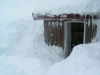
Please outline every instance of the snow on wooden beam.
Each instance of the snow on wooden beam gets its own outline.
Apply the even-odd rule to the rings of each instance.
[[[32,12],[33,19],[36,20],[56,20],[57,19],[57,15],[48,14],[44,15],[38,14],[33,14]]]
[[[72,14],[63,14],[57,15],[47,14],[43,15],[39,14],[33,14],[32,12],[33,19],[36,20],[70,20],[74,19],[78,20],[82,20],[95,19],[100,19],[100,16],[98,15],[86,15]]]

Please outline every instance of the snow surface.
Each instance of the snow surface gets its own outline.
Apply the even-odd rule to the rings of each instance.
[[[45,42],[44,41],[43,26],[43,22],[41,21],[35,22],[37,21],[33,21],[32,14],[32,10],[35,8],[36,4],[37,1],[35,0],[10,0],[8,1],[4,0],[0,0],[0,11],[1,9],[0,16],[0,75],[44,75],[48,68],[55,63],[61,61],[63,58],[63,53],[62,49],[54,46],[47,46]]]
[[[70,56],[66,59],[61,62],[57,63],[49,68],[49,71],[47,75],[100,75],[100,41],[99,43],[87,44],[79,45],[73,48],[73,50]]]
[[[0,11],[1,9],[0,16],[0,75],[84,75],[100,75],[100,43],[89,44],[89,45],[87,44],[76,46],[73,50],[70,56],[64,60],[63,56],[63,52],[62,49],[54,46],[47,46],[45,42],[44,43],[43,30],[43,22],[41,21],[33,21],[32,16],[31,16],[33,11],[35,8],[39,9],[39,8],[35,6],[42,6],[38,3],[43,3],[45,4],[49,0],[38,1],[40,0],[8,0],[10,1],[4,0],[0,0]],[[61,3],[62,5],[61,1],[56,1],[51,0],[52,6],[56,6],[58,5],[54,3],[56,2]],[[95,4],[95,2],[92,0],[94,3],[93,7]],[[93,10],[95,11],[97,11],[97,9]],[[96,4],[98,0],[96,0],[96,2]],[[77,2],[81,2],[81,0],[80,1]],[[92,12],[93,9],[91,9]],[[85,1],[88,2],[87,0]],[[91,8],[91,3],[90,6]],[[44,10],[47,8],[43,9]]]
[[[100,0],[62,0],[64,1],[58,0],[40,0],[42,1],[38,1],[37,5],[34,10],[33,13],[40,14],[46,14],[47,13],[54,14],[59,15],[57,14],[71,13],[88,14],[88,13],[91,14],[98,14],[99,13],[100,15],[100,7],[99,3],[100,5]]]
[[[43,26],[42,22],[37,23],[32,20],[33,21],[29,20],[24,21],[22,20],[20,21],[16,21],[4,23],[0,25],[1,26],[0,31],[0,64],[1,62],[0,71],[0,75],[44,75],[44,74],[48,67],[52,65],[56,62],[58,62],[62,60],[63,58],[63,52],[61,48],[55,47],[54,46],[52,47],[47,46],[45,42],[44,43],[43,32]]]

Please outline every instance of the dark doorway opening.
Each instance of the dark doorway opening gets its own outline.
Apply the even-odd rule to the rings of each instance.
[[[84,23],[82,23],[78,22],[80,23],[76,22],[75,23],[71,23],[71,51],[72,49],[75,45],[82,44],[83,43],[84,31]]]

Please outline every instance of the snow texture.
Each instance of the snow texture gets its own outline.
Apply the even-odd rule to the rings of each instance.
[[[32,12],[34,12],[35,8],[40,11],[43,10],[43,12],[47,13],[49,11],[45,10],[47,9],[51,12],[57,14],[67,12],[83,13],[84,10],[86,10],[85,14],[86,12],[91,13],[95,12],[98,13],[99,11],[99,0],[90,0],[84,0],[84,3],[82,0],[78,0],[76,3],[75,0],[71,1],[65,0],[63,2],[59,0],[52,1],[54,0],[41,0],[43,1],[35,0],[8,0],[10,1],[4,0],[0,0],[0,11],[1,9],[0,16],[0,75],[67,75],[65,74],[70,75],[100,75],[100,43],[88,44],[90,45],[87,44],[76,46],[73,50],[70,56],[64,60],[63,55],[63,51],[61,48],[53,46],[47,46],[45,42],[44,41],[43,26],[43,22],[41,21],[33,21],[32,16]],[[71,3],[72,7],[70,8],[69,9]],[[98,34],[99,37],[100,35],[100,33],[96,33]],[[66,3],[70,5],[68,5],[66,7]],[[83,4],[83,7],[81,7],[81,4]],[[68,8],[68,10],[64,10],[67,8]],[[98,25],[99,23],[100,21],[98,21]],[[76,9],[79,8],[79,10]],[[64,6],[65,8],[62,7]],[[55,8],[57,7],[58,9]],[[75,9],[73,8],[76,7]],[[67,11],[70,10],[72,11]],[[85,5],[86,3],[86,7]]]
[[[42,22],[37,23],[33,21],[29,21],[25,20],[27,21],[16,21],[5,24],[7,23],[4,23],[2,24],[0,30],[0,64],[1,62],[0,71],[0,75],[31,75],[44,75],[44,74],[48,67],[52,65],[56,62],[58,62],[62,60],[63,58],[63,53],[62,49],[57,47],[52,46],[47,46],[45,42],[44,43],[43,30],[43,26]]]
[[[99,7],[100,0],[62,0],[64,1],[58,0],[41,0],[43,1],[38,1],[37,5],[34,10],[33,13],[40,14],[46,14],[47,13],[59,15],[60,14],[68,13],[72,13],[87,14],[100,14],[100,5]]]
[[[99,43],[87,44],[79,45],[73,48],[73,50],[70,56],[66,59],[61,62],[57,63],[49,68],[49,71],[47,75],[67,75],[65,74],[70,75],[100,75],[100,41]]]
[[[0,9],[2,10],[0,13],[0,75],[44,75],[48,68],[55,63],[61,61],[63,58],[63,53],[62,49],[54,46],[47,46],[47,45],[44,41],[44,35],[43,22],[41,21],[35,22],[37,21],[33,21],[32,14],[32,10],[35,8],[36,4],[37,1],[33,0],[28,0],[30,1],[24,0],[10,0],[8,1],[4,0],[0,0]]]

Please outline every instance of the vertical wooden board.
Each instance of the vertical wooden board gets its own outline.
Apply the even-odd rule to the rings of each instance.
[[[64,48],[64,21],[62,21],[62,25],[61,30],[62,31],[61,34],[61,43],[63,50]]]
[[[95,29],[95,25],[93,25],[92,27],[93,35],[92,33],[92,38],[94,38]]]
[[[89,32],[88,21],[86,23],[86,28],[85,39],[85,43],[89,43]]]
[[[59,20],[58,23],[58,46],[60,46],[60,29]]]
[[[91,37],[90,28],[90,27],[87,23],[86,28],[86,43],[90,43],[90,38],[91,40],[90,35]]]
[[[49,45],[51,45],[51,21],[48,21],[48,27],[49,25],[48,30],[49,30],[48,37],[49,41],[48,39],[49,42]]]
[[[59,23],[61,23],[60,26],[60,47],[62,47],[62,21]]]
[[[89,44],[91,42],[93,37],[92,36],[93,33],[92,28],[92,24],[91,22],[89,29],[90,33],[89,31],[90,35],[89,33]]]
[[[63,24],[61,20],[60,31],[61,31],[60,34],[60,47],[62,47],[62,42],[63,44],[64,39],[61,39],[65,36],[62,36],[62,32],[64,35],[63,31],[64,31],[62,28]]]
[[[53,21],[49,21],[49,39],[50,45],[53,45],[53,30],[52,25],[53,27],[52,22]]]
[[[95,23],[94,28],[94,39],[96,37],[97,31],[97,25]]]
[[[60,20],[58,23],[58,46],[61,47],[61,31],[62,33],[61,28],[62,22]]]
[[[50,25],[49,27],[49,21],[46,22],[48,22],[47,25],[47,44],[50,45],[50,43],[49,32],[50,32],[49,29]]]
[[[56,22],[52,21],[52,25],[53,33],[53,37],[52,42],[54,46],[55,44],[55,23]]]
[[[54,45],[53,42],[53,21],[51,21],[51,36],[50,34],[51,38],[51,45],[53,46]]]
[[[56,40],[56,24],[54,20],[54,22],[53,33],[54,34],[53,38],[53,42],[55,46]]]
[[[44,21],[44,37],[46,44],[48,40],[47,35],[47,21]]]
[[[55,21],[55,40],[56,42],[55,41],[55,46],[58,46],[58,21]]]
[[[93,25],[93,38],[95,38],[97,31],[97,25],[95,25],[97,24]]]
[[[46,21],[44,21],[44,39],[46,43]]]
[[[60,22],[58,20],[58,46],[60,46]]]
[[[52,23],[50,19],[48,22],[48,27],[49,25],[48,30],[49,30],[48,37],[49,45],[51,45],[52,37]]]
[[[91,34],[91,40],[92,42],[94,32],[93,28],[93,24],[92,23]]]
[[[46,42],[48,45],[48,22],[47,20],[45,24],[47,25],[45,27],[47,28],[45,29],[46,31],[45,30],[46,38]]]

